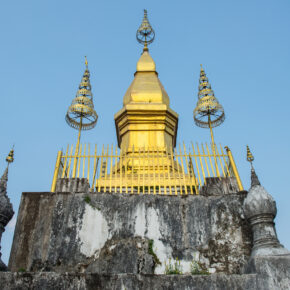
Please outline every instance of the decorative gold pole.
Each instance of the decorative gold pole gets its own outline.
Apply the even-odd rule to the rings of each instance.
[[[94,128],[96,124],[98,117],[94,109],[93,100],[93,96],[91,90],[90,77],[90,73],[88,69],[88,62],[85,56],[85,62],[86,68],[80,84],[76,96],[73,100],[71,105],[68,110],[66,116],[66,120],[69,125],[73,128],[78,130],[78,137],[76,147],[72,174],[72,178],[75,178],[76,174],[79,155],[79,152],[81,133],[82,130],[88,130]]]
[[[80,125],[78,133],[78,136],[76,148],[76,154],[80,153],[79,152],[79,148],[81,135],[82,125],[82,121],[83,117],[81,115],[80,120]]]
[[[62,151],[58,151],[57,159],[56,162],[55,169],[53,177],[53,180],[51,188],[51,192],[55,192],[57,179],[58,177],[59,169],[61,161],[62,155]]]
[[[212,127],[216,127],[223,123],[225,116],[223,108],[219,103],[215,96],[204,70],[201,65],[199,84],[198,101],[195,109],[194,110],[194,120],[196,125],[203,128],[209,128],[210,130],[212,145],[212,149],[214,157],[217,177],[220,177],[217,160],[216,159],[216,154],[214,138],[213,131]]]
[[[210,113],[208,116],[208,122],[211,136],[212,150],[214,157],[215,164],[216,170],[216,174],[217,174],[219,178],[220,176],[218,167],[218,163],[217,163],[215,145],[213,132],[211,122]]]
[[[237,181],[238,187],[240,191],[244,190],[239,174],[233,157],[230,148],[226,146],[225,148],[227,152],[230,164]]]
[[[212,144],[215,144],[214,139],[213,131],[212,128],[210,115],[208,115],[208,120],[210,131]]]
[[[83,118],[81,115],[80,120],[80,124],[78,133],[78,137],[75,151],[75,157],[73,167],[73,171],[72,178],[75,178],[76,175],[77,165],[79,154],[79,150],[81,134],[82,126],[82,118]]]

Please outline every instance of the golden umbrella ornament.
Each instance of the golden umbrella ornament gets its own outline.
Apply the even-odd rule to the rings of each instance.
[[[85,62],[86,68],[79,86],[76,96],[69,107],[65,118],[68,125],[73,128],[78,130],[78,136],[76,148],[75,153],[76,158],[74,160],[73,172],[72,177],[74,178],[76,174],[77,161],[77,157],[79,153],[79,149],[81,133],[82,130],[89,130],[95,127],[98,117],[97,113],[94,109],[93,99],[93,95],[91,91],[90,77],[90,73],[88,67],[88,62],[85,56]]]

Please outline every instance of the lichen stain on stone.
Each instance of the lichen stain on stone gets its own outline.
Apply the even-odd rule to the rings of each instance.
[[[86,204],[83,219],[79,221],[79,228],[77,234],[79,239],[81,243],[80,248],[80,252],[86,256],[89,257],[102,248],[108,239],[109,233],[108,225],[106,220],[100,211],[91,207],[91,206]]]
[[[155,272],[157,274],[163,274],[165,270],[165,261],[172,257],[172,251],[171,247],[166,246],[160,239],[162,238],[161,229],[166,230],[160,219],[159,211],[152,207],[145,208],[145,203],[138,205],[134,214],[135,218],[135,236],[145,237],[154,241],[154,251],[161,262],[161,265],[156,265]]]
[[[39,217],[36,221],[37,235],[32,231],[26,232],[23,226],[17,231],[18,243],[25,244],[25,240],[30,241],[28,252],[21,251],[22,257],[16,250],[12,254],[11,265],[16,272],[20,267],[30,270],[32,261],[34,264],[33,270],[42,269],[45,261],[45,269],[67,271],[78,269],[80,263],[85,271],[97,273],[152,273],[153,267],[156,274],[164,274],[165,263],[178,257],[183,268],[183,273],[188,272],[190,263],[194,255],[199,254],[199,261],[205,268],[215,268],[216,272],[237,273],[250,254],[251,244],[251,232],[248,224],[240,216],[244,195],[211,196],[207,197],[199,196],[190,196],[186,198],[146,195],[134,195],[130,196],[117,194],[89,194],[93,206],[84,202],[83,196],[89,193],[72,195],[65,193],[51,197],[45,196],[50,203],[46,213],[39,209]],[[48,239],[47,253],[41,262],[37,264],[33,262],[39,260],[41,256],[39,251],[34,251],[36,239]],[[147,248],[149,239],[154,241],[153,250],[162,264],[154,266]],[[36,194],[30,193],[22,203],[32,204],[31,200]],[[22,204],[21,216],[29,217]],[[34,207],[43,208],[39,198]],[[25,225],[32,221],[25,219]]]

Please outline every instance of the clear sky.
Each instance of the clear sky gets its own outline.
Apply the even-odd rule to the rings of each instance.
[[[192,112],[196,104],[200,64],[203,64],[216,96],[225,109],[226,121],[214,131],[216,142],[231,148],[245,188],[249,188],[250,165],[246,160],[246,145],[249,145],[255,157],[254,165],[261,182],[277,202],[278,214],[276,219],[277,231],[280,242],[290,249],[290,192],[289,188],[290,172],[290,135],[289,131],[290,117],[290,95],[288,87],[290,76],[290,4],[289,0],[203,1],[138,1],[134,0],[112,1],[78,1],[70,0],[30,1],[0,1],[0,29],[1,41],[0,52],[1,107],[0,122],[1,126],[0,159],[0,171],[5,171],[5,157],[15,143],[15,161],[9,168],[8,193],[16,212],[13,220],[6,229],[2,241],[3,261],[8,261],[16,217],[22,191],[49,191],[51,184],[57,151],[69,144],[76,143],[77,132],[69,127],[64,120],[66,111],[75,95],[84,70],[84,55],[88,57],[95,108],[99,116],[96,128],[88,132],[84,132],[82,141],[94,144],[117,144],[113,116],[122,106],[123,95],[132,81],[137,61],[143,48],[135,40],[135,33],[141,22],[144,8],[148,10],[149,19],[156,33],[156,40],[150,47],[150,53],[155,61],[160,78],[170,98],[171,106],[179,115],[178,142],[202,142],[210,140],[209,132],[194,125]]]

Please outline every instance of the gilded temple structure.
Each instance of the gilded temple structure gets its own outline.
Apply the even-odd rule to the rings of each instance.
[[[123,101],[123,108],[115,114],[115,120],[118,144],[121,149],[126,152],[132,152],[133,145],[137,150],[152,147],[159,148],[163,151],[167,148],[175,147],[177,134],[178,120],[178,114],[170,108],[170,102],[169,97],[158,77],[155,63],[149,53],[148,49],[143,49],[143,53],[138,61],[134,79],[124,96]]]
[[[87,177],[91,191],[105,192],[163,194],[198,194],[200,187],[206,184],[207,178],[212,177],[224,178],[233,176],[232,180],[241,191],[243,187],[231,152],[228,147],[224,148],[214,143],[213,128],[221,124],[225,118],[224,110],[216,98],[203,68],[201,67],[198,91],[198,101],[194,113],[194,121],[198,126],[210,128],[211,144],[176,144],[178,125],[178,115],[170,106],[170,99],[158,76],[155,63],[149,52],[148,46],[155,39],[155,32],[150,24],[145,10],[143,20],[136,34],[138,42],[144,46],[141,56],[137,62],[134,78],[123,98],[123,106],[114,116],[118,146],[103,146],[100,153],[96,145],[92,152],[89,144],[80,144],[80,131],[94,128],[97,121],[97,115],[94,110],[87,59],[86,68],[76,96],[68,110],[66,120],[70,126],[79,130],[78,139],[76,147],[69,146],[65,153],[60,151],[58,155],[51,191],[55,191],[58,178],[70,177],[74,178]]]
[[[65,118],[69,126],[78,131],[76,144],[58,152],[50,192],[26,192],[22,194],[8,267],[0,260],[0,288],[5,290],[16,289],[34,289],[135,290],[162,289],[175,290],[198,289],[204,290],[213,289],[221,290],[228,289],[288,290],[290,283],[290,253],[278,240],[274,220],[277,210],[275,201],[261,184],[253,166],[254,156],[247,145],[246,159],[251,163],[251,185],[248,191],[244,189],[231,151],[228,146],[215,143],[213,129],[225,121],[225,113],[223,107],[215,95],[204,68],[200,69],[196,107],[193,111],[194,123],[199,127],[209,129],[208,139],[212,142],[184,144],[177,144],[178,114],[170,106],[170,99],[158,76],[155,62],[149,53],[148,47],[155,37],[155,32],[150,24],[145,9],[143,21],[137,32],[137,41],[143,45],[143,51],[138,61],[133,81],[123,97],[123,106],[114,116],[117,139],[116,145],[91,145],[81,143],[81,132],[95,127],[98,117],[94,104],[89,65],[86,57],[84,71],[75,97],[68,108]],[[7,168],[0,181],[0,239],[6,225],[13,215],[13,210],[7,195]],[[13,162],[13,150],[6,159],[8,163]]]

